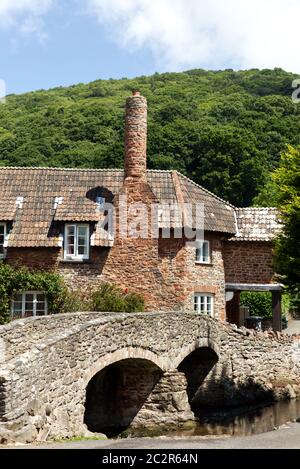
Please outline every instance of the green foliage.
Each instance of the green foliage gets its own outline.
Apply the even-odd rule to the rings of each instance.
[[[114,285],[105,283],[100,286],[100,288],[93,292],[91,300],[91,308],[93,311],[106,312],[143,312],[145,307],[144,301],[143,297],[138,294],[134,293],[123,292],[123,291]]]
[[[272,297],[271,293],[267,292],[242,292],[240,299],[241,305],[249,307],[249,311],[251,316],[258,316],[264,319],[272,319],[273,312],[272,307]],[[282,297],[282,317],[285,318],[287,314],[292,312],[293,308],[293,300],[289,294],[285,293]]]
[[[45,293],[48,305],[48,313],[53,314],[73,312],[93,311],[104,312],[143,312],[145,308],[144,300],[142,296],[136,293],[124,291],[114,285],[106,283],[101,285],[99,289],[95,290],[92,295],[91,299],[87,299],[78,292],[71,292],[66,286],[62,277],[58,274],[53,272],[37,271],[32,272],[25,268],[15,268],[0,261],[0,325],[10,321],[11,313],[11,301],[15,293],[27,291],[40,291]]]
[[[276,270],[282,277],[283,282],[287,285],[294,298],[295,303],[299,297],[300,291],[300,189],[300,146],[295,148],[289,146],[286,152],[283,153],[278,169],[273,174],[273,179],[277,186],[279,194],[279,205],[281,212],[284,225],[283,231],[276,243],[276,255],[275,264]]]
[[[43,291],[47,298],[49,314],[61,313],[68,312],[69,305],[67,300],[68,296],[68,292],[63,280],[58,274],[50,272],[32,272],[24,268],[16,269],[0,261],[0,324],[3,324],[9,321],[10,317],[11,299],[15,293],[25,291]]]
[[[272,319],[272,297],[270,293],[266,292],[241,292],[241,305],[244,306],[249,307],[249,311],[251,316],[259,316],[265,319]]]
[[[5,105],[0,106],[0,165],[21,166],[43,166],[107,168],[123,167],[124,103],[132,88],[139,88],[149,101],[149,141],[148,149],[149,167],[159,169],[177,169],[220,196],[239,206],[249,205],[262,190],[269,179],[269,173],[278,165],[280,154],[288,143],[295,145],[300,144],[300,106],[294,105],[291,99],[291,84],[295,76],[280,69],[254,70],[235,72],[231,70],[217,71],[192,70],[184,73],[167,73],[122,80],[98,80],[93,83],[9,96]]]
[[[130,313],[133,312],[143,312],[145,308],[145,303],[144,298],[140,295],[136,293],[127,293],[125,297],[125,300],[126,312]]]

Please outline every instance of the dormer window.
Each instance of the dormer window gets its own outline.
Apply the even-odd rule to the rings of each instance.
[[[199,241],[198,243],[197,241],[196,254],[196,263],[199,264],[209,264],[211,261],[210,249],[210,245],[209,241]]]
[[[7,227],[6,223],[0,222],[0,259],[3,259],[5,256],[5,243],[7,232]]]
[[[89,225],[79,224],[67,224],[65,227],[65,234],[64,259],[68,261],[83,261],[89,259],[90,239],[90,229]]]

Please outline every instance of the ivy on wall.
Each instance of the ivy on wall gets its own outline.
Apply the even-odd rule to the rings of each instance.
[[[50,314],[67,312],[70,306],[68,291],[61,276],[59,274],[52,272],[44,272],[40,271],[32,272],[25,268],[14,268],[2,262],[0,264],[0,324],[4,324],[10,320],[11,304],[11,300],[15,293],[25,291],[39,291],[44,292],[47,298],[48,306],[48,313]]]

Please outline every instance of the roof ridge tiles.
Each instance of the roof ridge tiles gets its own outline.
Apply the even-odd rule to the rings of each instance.
[[[34,167],[14,166],[2,166],[4,167],[0,167],[0,171],[3,170],[47,170],[68,171],[79,171],[100,172],[105,172],[109,171],[114,172],[123,172],[124,170],[120,168],[121,169],[113,168],[73,168],[51,167]]]
[[[69,171],[80,171],[85,172],[83,171],[96,172],[124,172],[124,169],[120,168],[74,168],[43,166],[32,166],[28,167],[24,166],[2,166],[1,168],[0,166],[0,171],[3,170],[46,170]],[[160,173],[171,174],[173,170],[146,169],[148,173]]]
[[[249,210],[247,211],[256,210],[280,210],[276,207],[236,207],[236,210]]]

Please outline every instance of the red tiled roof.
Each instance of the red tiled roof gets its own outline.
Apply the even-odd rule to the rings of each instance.
[[[77,169],[43,168],[0,168],[0,221],[13,221],[13,227],[9,236],[8,246],[19,247],[59,246],[60,240],[58,226],[59,222],[100,222],[101,216],[96,200],[96,196],[104,196],[106,200],[111,201],[120,190],[123,183],[124,174],[123,170],[99,170]],[[206,231],[212,231],[234,235],[237,227],[235,211],[234,207],[203,188],[181,174],[176,172],[180,194],[185,203],[204,204],[204,227]],[[161,204],[172,204],[179,203],[178,194],[172,171],[147,171],[147,178],[154,194]],[[111,245],[112,241],[105,230],[101,230],[98,223],[93,238],[94,245]],[[243,212],[238,211],[237,217],[240,221],[239,230],[246,236],[246,228],[242,227]],[[252,226],[252,233],[256,224],[261,222],[255,216],[248,224]],[[171,226],[178,226],[179,220],[174,215],[171,219]],[[23,197],[22,206],[18,208],[16,202],[18,197]],[[162,227],[167,223],[162,216]],[[270,231],[275,227],[270,223]]]

